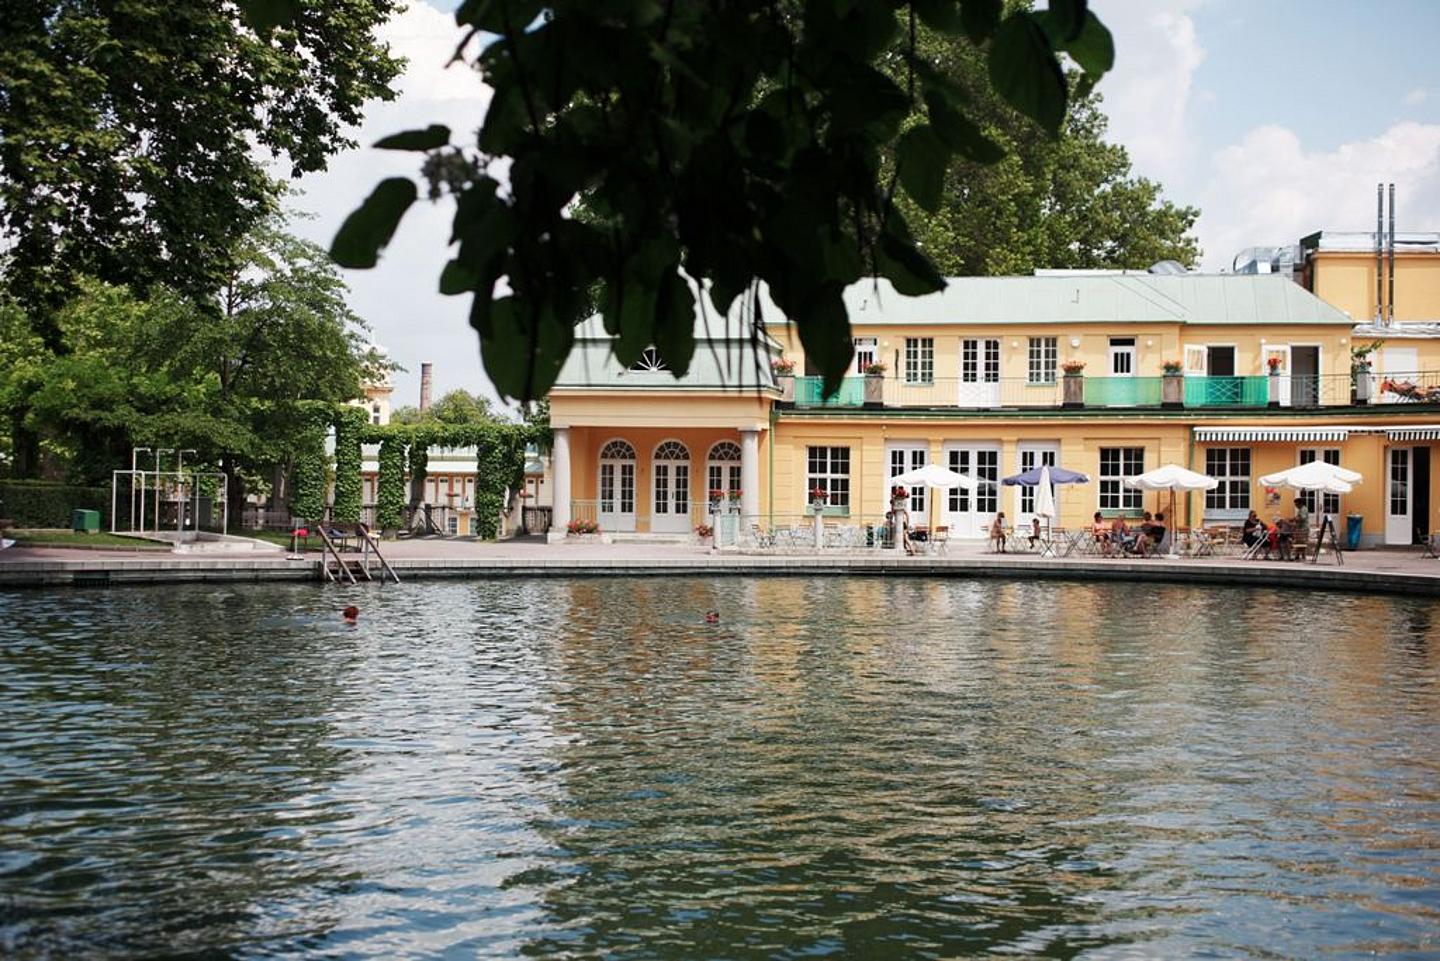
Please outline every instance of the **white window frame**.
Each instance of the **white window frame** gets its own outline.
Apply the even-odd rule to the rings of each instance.
[[[1043,337],[1029,337],[1027,355],[1028,360],[1027,373],[1027,383],[1033,385],[1052,385],[1056,383],[1058,368],[1058,336],[1045,336]]]
[[[1205,449],[1206,463],[1205,473],[1217,479],[1220,483],[1213,489],[1205,492],[1205,515],[1209,517],[1235,519],[1244,518],[1252,507],[1251,493],[1254,464],[1253,449],[1245,447],[1214,447]]]
[[[1305,503],[1313,518],[1321,514],[1339,515],[1341,510],[1341,495],[1334,493],[1325,493],[1317,495],[1316,491],[1305,491],[1297,494]],[[1341,466],[1341,448],[1302,448],[1297,451],[1297,465],[1303,465],[1318,459],[1335,466]],[[1317,503],[1321,509],[1317,510]]]
[[[904,379],[906,384],[922,384],[929,385],[934,383],[934,337],[906,337],[904,348]]]
[[[806,450],[806,487],[801,502],[810,503],[809,492],[818,487],[828,493],[826,513],[848,514],[850,507],[851,479],[850,473],[851,449],[849,445],[807,445]]]
[[[853,337],[852,342],[854,358],[853,365],[855,373],[860,374],[871,364],[878,360],[878,337]]]
[[[1120,446],[1106,446],[1099,449],[1098,496],[1098,510],[1129,513],[1140,511],[1143,507],[1143,491],[1126,487],[1123,482],[1124,477],[1137,475],[1144,472],[1144,446]],[[1114,453],[1113,457],[1107,458],[1107,453]],[[1134,456],[1138,451],[1138,459]]]

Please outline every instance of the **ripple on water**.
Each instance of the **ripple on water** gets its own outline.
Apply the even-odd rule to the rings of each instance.
[[[1059,957],[1422,955],[1440,950],[1440,648],[1440,604],[1403,598],[1112,584],[727,578],[439,583],[345,592],[308,585],[0,594],[0,954],[16,957],[214,955],[689,958],[950,957],[991,953]],[[358,627],[336,614],[340,596],[363,606]]]

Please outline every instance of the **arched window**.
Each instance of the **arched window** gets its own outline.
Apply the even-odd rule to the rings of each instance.
[[[644,349],[640,358],[630,367],[630,371],[644,372],[665,371],[669,368],[653,346]]]
[[[716,499],[725,495],[715,495],[716,491],[726,492],[741,489],[741,465],[742,455],[740,447],[731,441],[720,441],[712,446],[707,457],[707,490],[711,499]]]
[[[656,460],[684,460],[688,461],[690,457],[688,449],[680,442],[671,440],[663,442],[656,448],[654,456]]]
[[[636,455],[632,446],[623,440],[612,440],[603,447],[599,455],[602,460],[634,460]]]

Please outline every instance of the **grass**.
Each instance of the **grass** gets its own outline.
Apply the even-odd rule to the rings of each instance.
[[[275,530],[256,529],[232,531],[232,535],[265,541],[289,549],[292,543],[292,538],[289,532]],[[308,543],[313,542],[315,549],[319,549],[319,538],[300,538],[300,546],[302,550],[306,549]]]
[[[168,552],[170,547],[137,538],[119,536],[104,532],[88,533],[59,530],[18,529],[4,532],[4,536],[14,539],[19,547],[57,547],[77,549],[122,549],[142,551],[155,551]]]

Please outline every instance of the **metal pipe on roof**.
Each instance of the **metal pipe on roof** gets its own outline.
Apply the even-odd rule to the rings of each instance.
[[[1374,238],[1374,247],[1376,262],[1376,306],[1375,323],[1381,326],[1384,322],[1384,292],[1383,288],[1384,276],[1383,251],[1384,183],[1377,183],[1377,226]]]
[[[1394,321],[1395,246],[1395,186],[1393,182],[1389,184],[1389,262],[1387,284],[1387,301],[1386,320],[1387,326],[1393,325]]]

